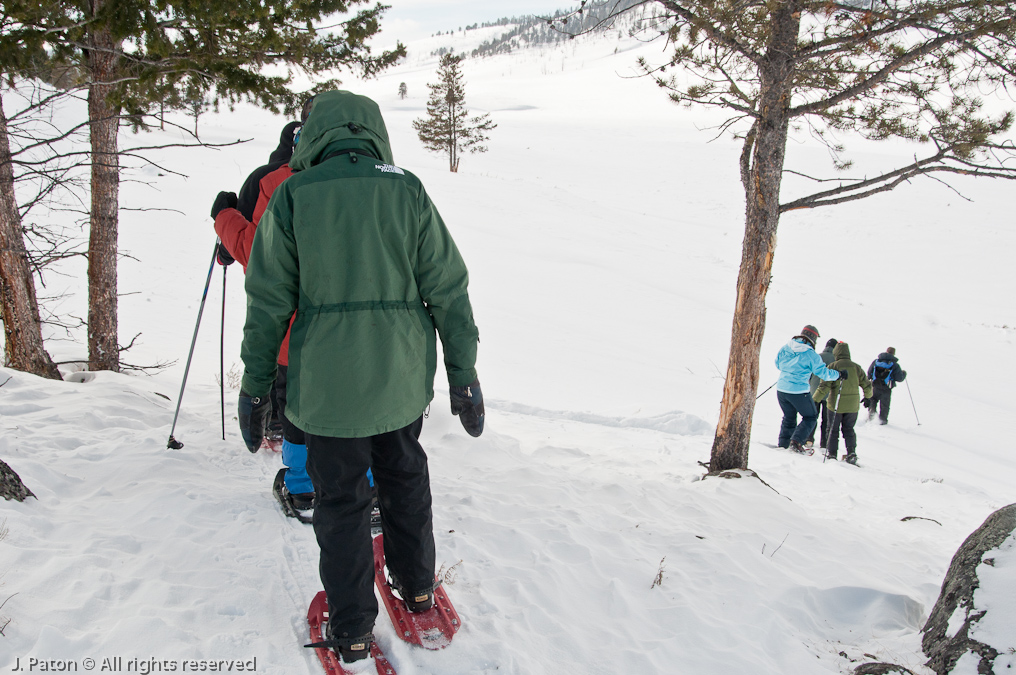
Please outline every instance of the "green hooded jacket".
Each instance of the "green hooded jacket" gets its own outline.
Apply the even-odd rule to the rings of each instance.
[[[855,413],[859,411],[861,398],[859,390],[863,390],[864,398],[870,398],[872,394],[872,384],[862,366],[850,360],[850,351],[847,343],[841,342],[833,348],[833,356],[835,360],[829,365],[830,369],[847,372],[847,377],[841,380],[822,382],[813,396],[814,402],[821,402],[828,394],[827,408],[834,413]]]
[[[267,395],[276,375],[276,355],[291,317],[296,312],[290,339],[286,415],[296,427],[316,435],[351,438],[366,437],[402,428],[419,418],[431,401],[437,361],[435,329],[440,334],[449,386],[465,386],[477,379],[475,365],[478,337],[467,292],[468,271],[445,225],[417,177],[394,165],[386,129],[378,106],[371,99],[340,90],[317,95],[290,164],[296,173],[276,189],[255,234],[246,276],[247,312],[241,356],[245,364],[242,389],[253,397]]]

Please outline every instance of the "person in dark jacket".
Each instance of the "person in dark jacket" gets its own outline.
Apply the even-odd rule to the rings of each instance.
[[[872,362],[867,371],[867,376],[873,383],[873,393],[868,408],[869,420],[873,419],[877,413],[882,425],[887,424],[892,392],[898,382],[905,381],[906,373],[899,365],[899,361],[895,354],[895,347],[888,347],[886,351],[882,353]]]
[[[835,360],[829,367],[847,375],[836,382],[823,382],[817,389],[813,397],[816,402],[826,400],[831,419],[828,440],[826,458],[837,459],[839,436],[842,431],[847,454],[845,460],[853,465],[857,463],[855,426],[861,402],[859,391],[863,391],[864,399],[868,400],[872,394],[872,385],[862,366],[851,361],[849,347],[846,342],[840,342],[832,349]]]
[[[216,232],[220,238],[218,261],[225,266],[237,260],[246,274],[252,244],[258,224],[275,189],[292,174],[288,163],[292,156],[298,131],[309,112],[310,98],[300,122],[289,122],[283,128],[278,146],[270,155],[268,163],[254,170],[243,183],[239,195],[228,192],[220,192],[215,201],[211,212]],[[289,422],[285,415],[289,335],[288,332],[279,349],[277,375],[270,395],[273,403],[272,416],[268,423],[267,437],[272,445],[280,439],[284,467],[282,497],[297,511],[307,511],[313,508],[314,500],[313,484],[306,470],[307,453],[303,432]]]
[[[427,456],[419,442],[424,413],[433,398],[437,337],[441,339],[452,410],[471,437],[482,434],[485,414],[475,366],[478,335],[468,294],[468,273],[453,238],[417,176],[394,164],[383,118],[376,102],[345,90],[318,93],[291,162],[295,174],[276,189],[255,234],[246,279],[248,307],[241,355],[245,365],[238,414],[242,435],[249,446],[259,443],[270,403],[267,397],[277,367],[275,355],[292,319],[287,418],[305,433],[309,471],[316,493],[314,528],[320,550],[319,570],[330,610],[324,646],[335,650],[344,662],[368,658],[378,606],[373,587],[373,555],[369,522],[371,495],[365,470],[372,468],[380,502],[386,561],[391,583],[412,613],[431,609],[436,588],[432,504]]]
[[[778,447],[787,448],[799,453],[811,455],[814,451],[804,447],[803,443],[814,430],[817,418],[817,409],[810,395],[809,379],[813,374],[825,381],[838,379],[840,375],[837,371],[829,369],[815,351],[815,342],[819,335],[818,331],[813,325],[806,325],[801,332],[779,350],[775,362],[780,374],[777,384],[777,398],[783,412],[783,418],[779,436]],[[802,417],[800,424],[796,421],[799,413]]]
[[[828,409],[825,400],[818,403],[818,418],[820,426],[820,448],[826,448],[827,446],[829,419]],[[818,354],[825,365],[829,366],[835,359],[833,355],[833,348],[838,344],[838,340],[832,338],[827,340],[824,350]],[[810,394],[812,397],[822,381],[818,376],[812,375],[809,381]],[[813,430],[804,446],[807,448],[812,448],[814,444],[814,438],[815,434]]]

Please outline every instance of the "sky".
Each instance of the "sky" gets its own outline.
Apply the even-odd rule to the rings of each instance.
[[[382,32],[379,42],[386,45],[400,39],[404,43],[432,35],[438,31],[444,31],[506,17],[530,14],[546,14],[578,4],[572,0],[497,0],[493,2],[477,2],[473,0],[390,0],[385,3],[391,6],[382,21]]]

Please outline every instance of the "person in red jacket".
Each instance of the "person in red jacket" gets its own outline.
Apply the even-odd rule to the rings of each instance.
[[[298,137],[299,122],[290,122],[283,129],[279,145],[270,156],[269,163],[253,171],[245,181],[238,196],[230,192],[220,192],[214,201],[211,213],[214,220],[214,228],[220,239],[219,262],[226,265],[236,261],[246,270],[257,226],[276,188],[292,174],[288,164]],[[307,452],[303,431],[291,424],[285,415],[289,335],[288,331],[278,353],[278,375],[272,392],[273,406],[282,428],[282,457],[285,467],[280,473],[285,485],[276,487],[279,497],[291,507],[286,514],[302,519],[298,513],[313,508],[314,488],[306,469]],[[303,118],[309,113],[309,100]]]

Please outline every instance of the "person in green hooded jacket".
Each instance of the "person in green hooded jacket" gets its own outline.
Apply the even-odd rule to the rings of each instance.
[[[384,121],[376,102],[345,90],[317,94],[290,163],[294,174],[276,189],[255,233],[246,277],[247,311],[241,355],[245,366],[239,403],[241,432],[248,447],[261,442],[279,346],[295,313],[290,336],[286,416],[306,434],[307,465],[316,493],[314,528],[320,548],[320,573],[330,608],[325,643],[346,662],[368,657],[378,607],[373,588],[373,557],[369,522],[371,495],[366,472],[371,467],[380,502],[385,554],[393,588],[401,594],[409,611],[426,611],[433,606],[435,559],[431,496],[426,454],[418,441],[424,413],[433,397],[437,335],[441,338],[452,409],[472,437],[481,435],[484,421],[483,399],[475,368],[478,336],[467,291],[468,271],[447,227],[417,177],[394,164]]]
[[[845,460],[853,464],[857,464],[855,426],[862,399],[859,391],[863,391],[865,401],[872,397],[872,384],[862,366],[850,360],[849,344],[840,341],[832,350],[834,361],[827,367],[841,372],[841,380],[821,382],[812,398],[817,402],[825,400],[831,419],[827,441],[827,459],[837,459],[840,432],[842,432],[847,453]]]

